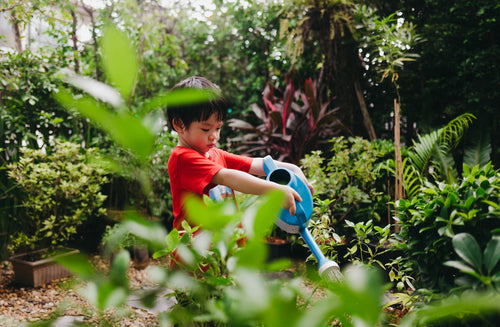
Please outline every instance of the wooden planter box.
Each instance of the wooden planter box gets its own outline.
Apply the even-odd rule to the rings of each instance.
[[[48,253],[48,249],[34,251],[11,256],[10,260],[12,264],[16,281],[24,285],[35,287],[41,286],[54,280],[69,276],[71,274],[67,269],[56,262],[54,257],[50,257],[37,260],[33,260],[32,258]],[[63,253],[58,255],[57,257],[79,253],[79,250],[75,249],[65,249]]]

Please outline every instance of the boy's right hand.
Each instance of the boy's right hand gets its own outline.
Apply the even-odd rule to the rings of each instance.
[[[295,216],[296,214],[296,208],[295,201],[302,201],[302,199],[299,194],[299,193],[289,186],[285,185],[280,185],[280,187],[285,194],[285,200],[283,206],[283,208],[289,211],[291,216]]]

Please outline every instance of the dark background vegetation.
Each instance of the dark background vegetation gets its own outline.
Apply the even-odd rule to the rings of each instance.
[[[203,75],[219,85],[232,106],[228,117],[256,122],[250,111],[253,104],[263,108],[263,92],[268,84],[281,92],[291,85],[305,94],[308,78],[312,81],[318,103],[334,110],[337,123],[333,135],[358,136],[368,139],[394,139],[394,99],[400,99],[402,144],[410,146],[417,136],[438,129],[462,113],[472,113],[477,117],[464,140],[482,139],[491,145],[491,159],[495,167],[500,161],[498,121],[500,43],[498,39],[500,5],[491,0],[449,2],[442,0],[410,1],[290,1],[262,3],[242,1],[231,2],[215,1],[213,6],[182,1],[168,2],[168,6],[159,1],[116,2],[104,1],[104,7],[93,8],[80,1],[59,1],[57,5],[47,0],[7,0],[0,5],[4,30],[0,66],[0,145],[3,164],[0,178],[2,209],[1,230],[3,239],[16,226],[12,222],[20,205],[18,191],[6,174],[5,164],[18,161],[20,146],[42,147],[55,137],[63,137],[80,143],[85,147],[98,146],[101,150],[129,161],[101,130],[77,114],[63,110],[51,95],[59,88],[53,77],[62,67],[107,83],[100,59],[99,43],[103,25],[115,24],[129,36],[139,57],[140,68],[128,106],[139,115],[151,96],[166,91],[182,78],[194,74]],[[107,191],[109,208],[144,204],[146,196],[138,194],[136,185],[125,177],[113,176]],[[168,184],[165,165],[171,140],[163,134],[158,146],[164,152],[152,162],[158,188],[156,202],[168,203]],[[390,29],[397,37],[399,20],[414,25],[412,37],[407,38],[409,46],[389,57],[389,52],[381,53],[379,47],[391,41],[384,32]],[[241,130],[225,128],[221,146],[232,150],[228,139],[241,135]],[[152,213],[167,221],[172,217],[167,205]],[[397,66],[398,56],[416,59]],[[363,116],[360,93],[369,116]],[[462,145],[455,150],[455,158],[461,158]],[[89,37],[83,38],[76,30],[87,30]],[[119,190],[126,200],[116,198]],[[381,78],[388,68],[391,74]]]

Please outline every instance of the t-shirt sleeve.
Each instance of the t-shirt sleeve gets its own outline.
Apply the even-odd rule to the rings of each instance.
[[[253,159],[253,158],[235,154],[233,154],[229,152],[221,151],[223,153],[225,162],[227,168],[238,170],[246,172],[249,172]]]
[[[183,184],[183,188],[202,195],[206,188],[211,182],[213,176],[223,168],[223,166],[212,161],[200,154],[193,151],[194,152],[185,152],[179,156],[177,164],[178,166],[179,181]]]

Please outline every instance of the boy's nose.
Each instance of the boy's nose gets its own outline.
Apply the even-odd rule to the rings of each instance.
[[[210,138],[213,140],[215,140],[219,138],[219,133],[220,132],[216,131],[210,134]]]

